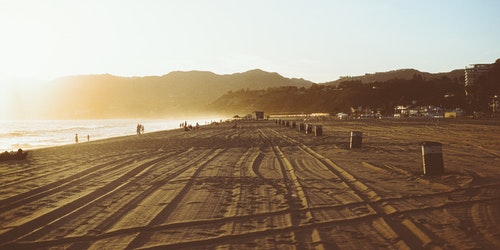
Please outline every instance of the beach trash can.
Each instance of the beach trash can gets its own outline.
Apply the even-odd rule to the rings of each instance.
[[[362,142],[362,132],[360,131],[351,131],[350,140],[350,148],[361,148]]]
[[[424,175],[439,175],[444,173],[444,166],[442,152],[442,144],[438,142],[426,141],[421,143],[423,166],[423,171]]]
[[[322,125],[315,125],[313,129],[314,131],[314,135],[317,136],[322,136],[323,132],[322,127]]]
[[[313,130],[313,128],[312,124],[306,124],[305,133],[308,134],[312,134]]]
[[[305,130],[305,124],[303,123],[299,123],[297,127],[297,131],[301,132]]]

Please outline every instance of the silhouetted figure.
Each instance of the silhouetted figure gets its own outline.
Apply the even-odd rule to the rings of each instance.
[[[87,140],[89,143],[90,139],[90,135],[87,135]]]
[[[140,127],[141,131],[141,134],[144,134],[144,125],[141,125],[141,129]]]
[[[141,134],[141,124],[137,124],[136,131],[138,136],[139,135]]]
[[[75,137],[75,143],[78,143],[78,135],[76,132]]]

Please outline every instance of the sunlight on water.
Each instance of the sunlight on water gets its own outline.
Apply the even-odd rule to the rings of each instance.
[[[125,120],[56,120],[0,121],[0,151],[14,151],[20,148],[25,149],[30,149],[54,146],[75,143],[75,134],[79,134],[79,142],[87,142],[87,134],[91,141],[106,138],[136,134],[136,128],[138,123],[144,125],[145,133],[179,128],[180,123],[185,121],[189,124],[195,124],[197,121],[200,125],[204,125],[211,121],[219,121],[218,119],[180,120],[142,120],[129,119]]]

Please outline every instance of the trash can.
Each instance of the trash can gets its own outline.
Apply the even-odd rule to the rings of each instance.
[[[306,129],[305,133],[308,134],[312,134],[313,130],[313,128],[312,124],[306,124],[306,126],[305,131]]]
[[[444,166],[442,152],[442,144],[438,142],[426,141],[421,143],[423,166],[423,171],[424,175],[439,175],[444,173]]]
[[[297,127],[297,129],[300,133],[301,132],[305,130],[305,124],[303,123],[299,123]]]
[[[362,142],[362,132],[360,131],[351,131],[350,140],[350,148],[361,148]]]
[[[314,135],[317,136],[322,136],[323,132],[322,129],[322,125],[315,125],[313,131],[314,129]]]

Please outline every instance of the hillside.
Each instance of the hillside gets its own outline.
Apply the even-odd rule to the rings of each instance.
[[[286,78],[276,73],[271,73],[260,70],[252,70],[247,72],[227,75],[218,75],[211,72],[199,71],[182,72],[178,71],[161,76],[135,77],[120,77],[107,74],[103,75],[92,75],[72,76],[58,79],[50,83],[44,92],[42,103],[31,108],[41,107],[36,113],[40,116],[58,119],[91,119],[114,118],[133,118],[137,117],[150,118],[180,117],[193,116],[202,113],[207,115],[206,105],[229,91],[236,91],[242,89],[254,90],[271,87],[287,86],[308,87],[314,83],[301,79],[294,79]],[[215,114],[218,110],[210,110]]]
[[[14,119],[22,118],[37,119],[94,119],[117,118],[176,118],[202,115],[207,116],[221,116],[244,115],[256,110],[262,110],[267,113],[290,112],[349,112],[352,108],[367,107],[390,115],[395,105],[407,105],[415,102],[419,105],[434,105],[452,108],[465,106],[464,71],[459,69],[444,73],[433,74],[410,69],[397,70],[340,79],[322,84],[317,84],[301,79],[293,79],[256,69],[241,73],[222,75],[204,71],[174,72],[161,76],[133,77],[122,77],[110,75],[93,75],[71,76],[55,80],[41,89],[24,90],[11,94],[13,108],[8,110]],[[477,100],[473,103],[475,110],[487,112],[488,108],[489,95],[499,93],[497,70],[477,81]]]
[[[457,69],[449,72],[439,73],[433,73],[423,72],[413,69],[399,69],[385,72],[370,73],[360,76],[354,76],[342,77],[337,80],[325,83],[325,85],[330,85],[337,86],[343,82],[356,81],[360,81],[361,83],[365,83],[382,82],[394,79],[409,80],[416,78],[420,78],[428,80],[436,80],[444,78],[448,78],[455,81],[462,83],[464,82],[464,69]]]
[[[353,109],[366,108],[389,115],[393,113],[395,105],[433,105],[451,109],[456,108],[465,108],[464,74],[464,70],[455,70],[448,73],[433,74],[405,69],[348,78],[333,82],[315,85],[309,88],[286,87],[272,88],[264,90],[252,90],[227,93],[212,104],[211,107],[227,113],[242,114],[250,113],[254,110],[264,110],[268,113],[284,113],[293,112],[300,113],[325,112],[330,113],[349,112]],[[500,93],[500,79],[497,74],[500,65],[498,61],[493,71],[480,78],[476,85],[477,101],[474,105],[473,110],[488,112],[489,108],[487,103],[491,98],[492,93]]]

